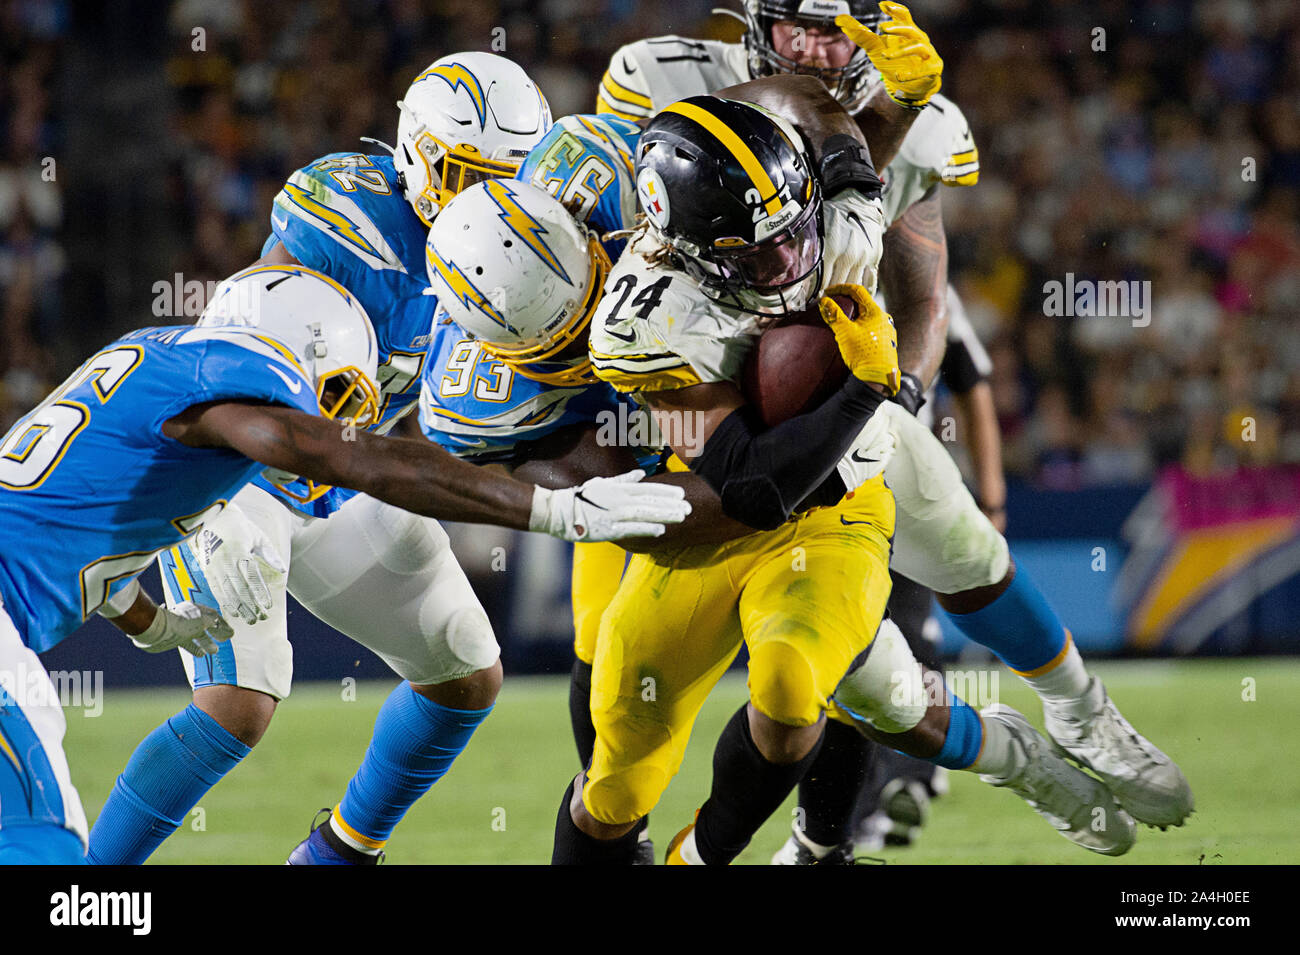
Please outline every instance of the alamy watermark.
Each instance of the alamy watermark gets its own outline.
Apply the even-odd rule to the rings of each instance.
[[[213,280],[186,279],[183,273],[177,272],[169,279],[161,279],[153,283],[151,290],[154,296],[151,305],[152,314],[159,318],[177,318],[196,319],[210,307],[229,317],[231,324],[258,324],[256,317],[263,297],[261,287],[253,282],[224,283]]]
[[[982,669],[974,670],[954,669],[941,672],[927,669],[919,686],[912,672],[904,671],[893,673],[890,680],[890,704],[896,707],[951,707],[958,698],[977,709],[999,702],[1000,674],[997,670]]]
[[[656,448],[668,446],[690,458],[697,456],[703,447],[703,414],[695,411],[649,411],[620,404],[616,410],[603,410],[596,415],[597,428],[596,441],[601,446]]]
[[[1074,273],[1066,272],[1065,281],[1051,280],[1043,284],[1044,301],[1043,312],[1047,317],[1116,317],[1129,318],[1134,328],[1145,328],[1150,324],[1152,304],[1151,285],[1150,280],[1098,281],[1083,279],[1076,280]]]
[[[17,668],[0,670],[0,687],[20,708],[31,709],[57,705],[64,709],[75,708],[82,709],[85,717],[99,717],[103,711],[103,671],[79,670],[68,671],[60,670],[46,671],[40,667],[30,667],[20,660]]]

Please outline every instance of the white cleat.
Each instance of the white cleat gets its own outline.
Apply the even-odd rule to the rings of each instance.
[[[1162,828],[1181,825],[1194,809],[1194,798],[1187,780],[1174,762],[1135,730],[1120,713],[1097,678],[1093,676],[1083,699],[1066,703],[1044,701],[1044,717],[1046,730],[1057,745],[1057,751],[1095,773],[1107,786],[1125,809],[1138,821]]]
[[[1109,856],[1122,855],[1134,845],[1137,829],[1131,816],[1121,808],[1105,785],[1068,763],[1053,750],[1052,744],[1032,727],[1024,716],[1009,707],[995,704],[980,711],[984,720],[996,720],[1007,728],[1021,751],[1018,769],[1008,778],[980,775],[981,780],[994,786],[1008,788],[1023,799],[1065,838],[1082,847]]]
[[[771,861],[771,865],[855,865],[854,845],[848,842],[832,848],[820,856],[813,850],[812,846],[796,827],[786,842],[774,855]]]

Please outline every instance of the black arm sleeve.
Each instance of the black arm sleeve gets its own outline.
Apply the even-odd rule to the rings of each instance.
[[[835,484],[825,485],[840,460],[885,397],[860,380],[850,375],[843,386],[817,408],[766,430],[756,411],[750,406],[739,407],[717,427],[690,468],[708,482],[720,496],[723,512],[733,519],[762,531],[777,528],[816,490],[821,498]],[[808,504],[821,502],[817,497]]]
[[[825,197],[832,198],[845,188],[856,188],[869,199],[879,197],[882,191],[882,184],[875,170],[868,150],[849,134],[837,134],[828,138],[823,145],[819,174]]]
[[[961,341],[949,342],[940,370],[944,382],[955,394],[965,394],[987,378],[979,369],[965,344]]]

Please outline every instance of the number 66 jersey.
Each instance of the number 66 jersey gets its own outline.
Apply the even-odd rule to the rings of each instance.
[[[306,373],[281,344],[247,329],[182,326],[142,329],[126,335],[88,360],[38,406],[18,421],[0,442],[0,600],[26,646],[39,653],[49,649],[70,633],[165,548],[175,545],[217,514],[239,489],[259,474],[264,466],[230,449],[188,447],[164,435],[163,423],[191,406],[221,400],[268,402],[319,414],[314,386]]]

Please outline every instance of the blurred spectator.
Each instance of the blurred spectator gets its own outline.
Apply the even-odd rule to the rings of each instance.
[[[982,174],[977,188],[944,190],[952,273],[994,359],[993,387],[1010,470],[1053,487],[1146,480],[1159,465],[1177,460],[1199,470],[1300,458],[1300,7],[1292,0],[1103,0],[1095,4],[1009,0],[914,0],[913,12],[945,57],[944,91],[964,109],[981,152]],[[166,51],[148,73],[167,78],[165,173],[147,195],[176,224],[152,273],[215,282],[256,258],[267,232],[270,201],[289,172],[327,151],[380,148],[358,142],[363,135],[392,142],[396,101],[420,68],[458,49],[491,50],[512,57],[537,79],[557,115],[592,109],[596,84],[614,48],[637,38],[665,33],[735,39],[738,25],[709,12],[714,0],[178,0],[165,9]],[[0,314],[7,346],[0,356],[0,424],[6,424],[46,390],[61,349],[76,333],[64,314],[69,260],[61,240],[64,187],[42,178],[42,158],[59,154],[62,109],[84,109],[80,98],[64,95],[66,45],[80,37],[66,2],[0,0],[4,67],[0,102]],[[1146,314],[1049,315],[1044,284],[1067,279],[1088,283],[1152,283]],[[140,323],[114,300],[109,327]]]

